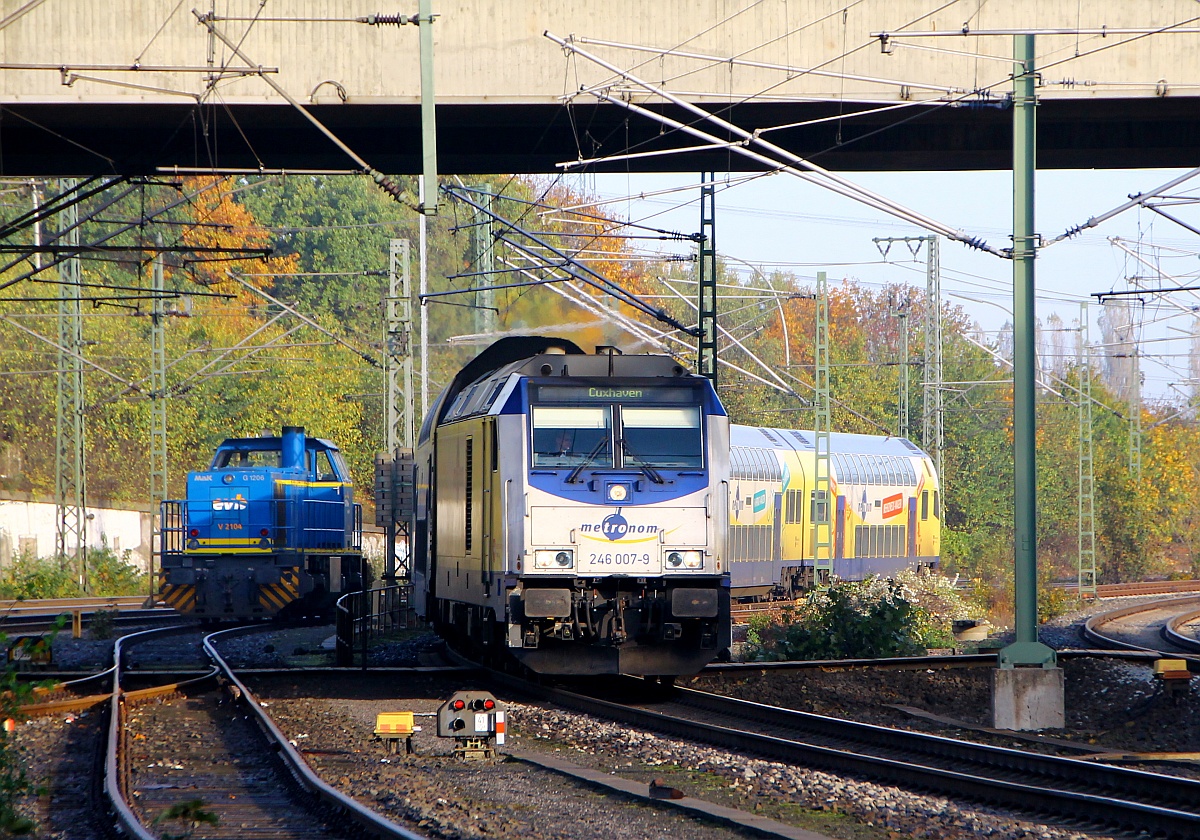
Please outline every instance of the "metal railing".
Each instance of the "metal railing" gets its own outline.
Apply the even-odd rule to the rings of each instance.
[[[392,633],[409,629],[416,623],[411,608],[411,583],[348,593],[337,600],[336,608],[336,664],[340,667],[352,667],[357,655],[363,668],[368,667],[372,641]]]
[[[362,505],[355,504],[352,509],[351,530],[347,533],[346,511],[344,502],[338,500],[298,499],[270,502],[281,507],[272,510],[269,524],[273,533],[273,547],[280,550],[301,551],[312,549],[355,552],[362,551]],[[175,555],[184,553],[187,540],[187,503],[182,500],[167,500],[160,505],[159,555]],[[259,538],[255,529],[252,536],[246,535],[246,546],[258,546]],[[291,524],[278,525],[280,521]]]
[[[184,502],[180,500],[168,500],[160,503],[159,556],[170,554],[181,554],[184,549],[186,538],[186,524],[184,516]]]

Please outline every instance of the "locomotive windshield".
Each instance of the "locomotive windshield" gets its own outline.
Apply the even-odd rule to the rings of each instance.
[[[534,406],[533,410],[532,427],[533,466],[546,468],[575,467],[585,463],[599,467],[613,467],[613,457],[611,442],[611,406],[564,407]]]
[[[703,467],[702,439],[699,407],[637,407],[625,406],[621,408],[622,448],[625,459],[655,467],[697,469]]]
[[[570,401],[571,405],[532,405],[532,467],[541,468],[655,469],[700,469],[704,468],[702,413],[699,405],[680,405],[685,401],[698,402],[696,390],[680,388],[646,388],[541,386],[539,393],[541,400]]]

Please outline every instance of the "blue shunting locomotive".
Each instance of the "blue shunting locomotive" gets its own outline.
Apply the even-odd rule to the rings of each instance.
[[[350,474],[338,448],[327,440],[306,437],[303,427],[285,426],[281,436],[226,439],[217,449],[209,469],[188,473],[186,499],[163,502],[159,545],[160,597],[177,611],[207,619],[242,619],[317,612],[328,608],[335,594],[363,585],[361,506],[354,503]]]

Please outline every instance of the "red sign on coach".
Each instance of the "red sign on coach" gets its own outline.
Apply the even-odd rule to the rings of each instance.
[[[903,513],[903,494],[896,494],[882,500],[882,517],[886,519]]]

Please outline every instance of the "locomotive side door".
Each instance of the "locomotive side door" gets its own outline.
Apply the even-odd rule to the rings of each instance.
[[[479,472],[482,489],[480,517],[483,524],[483,537],[481,541],[481,583],[485,597],[492,595],[493,584],[497,571],[496,563],[498,554],[497,545],[503,545],[504,524],[500,521],[502,506],[498,496],[502,491],[500,480],[498,442],[496,416],[484,416],[481,437],[482,449]]]

